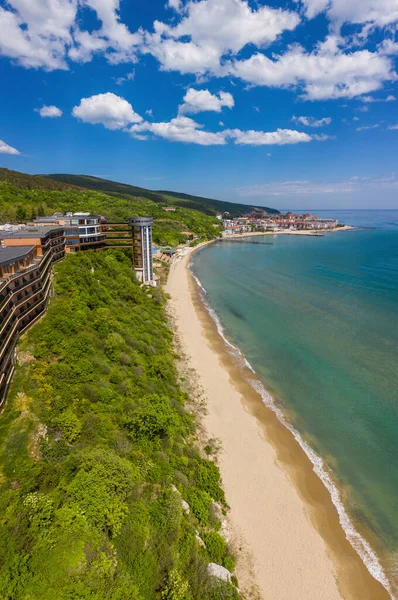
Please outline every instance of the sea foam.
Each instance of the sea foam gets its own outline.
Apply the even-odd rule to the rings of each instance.
[[[390,583],[376,554],[369,544],[356,529],[344,506],[340,490],[334,482],[332,474],[322,459],[303,438],[296,428],[289,423],[281,409],[259,379],[249,378],[248,382],[261,397],[265,405],[272,410],[282,425],[290,431],[311,462],[315,473],[327,489],[338,514],[340,523],[350,544],[360,557],[371,575],[386,589],[392,600],[398,600],[392,591]],[[215,324],[218,332],[225,343],[230,353],[235,357],[240,359],[241,367],[246,367],[257,376],[255,371],[240,349],[233,345],[227,338],[220,320],[216,312],[209,304],[205,298],[208,294],[199,279],[193,272],[190,263],[189,270],[200,290],[202,302]]]

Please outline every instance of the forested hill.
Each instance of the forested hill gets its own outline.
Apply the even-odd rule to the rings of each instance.
[[[150,199],[155,202],[194,209],[209,215],[216,215],[217,212],[228,212],[233,216],[238,216],[250,211],[258,209],[265,210],[270,213],[279,213],[276,209],[223,201],[170,191],[153,191],[131,185],[85,175],[59,174],[50,174],[41,176],[41,177],[58,182],[95,190],[102,191],[112,194],[135,197],[144,197]]]
[[[144,194],[140,196],[118,193],[107,193],[63,183],[46,178],[29,175],[0,168],[0,222],[20,222],[32,220],[37,216],[50,215],[55,211],[66,212],[84,211],[107,216],[110,220],[123,221],[132,216],[152,216],[155,220],[153,231],[155,243],[174,246],[187,240],[185,232],[191,232],[202,239],[212,239],[220,233],[220,223],[215,217],[204,212],[183,206],[178,206],[174,212],[165,212],[162,207],[168,204],[164,196],[162,202],[155,201]]]

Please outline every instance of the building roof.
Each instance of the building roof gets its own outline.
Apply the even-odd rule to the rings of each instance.
[[[73,213],[63,214],[59,212],[49,216],[38,217],[32,222],[36,224],[45,223],[55,223],[59,220],[66,220],[71,219],[75,220],[84,219],[89,219],[94,218],[99,219],[104,218],[99,215],[88,213]]]
[[[152,217],[131,217],[127,219],[127,223],[130,225],[145,226],[152,225],[154,220]]]
[[[57,220],[62,218],[62,216],[59,216],[53,215],[51,216],[45,216],[34,219],[33,223],[36,224],[55,223],[56,223]]]
[[[15,262],[16,260],[25,258],[32,250],[34,250],[35,246],[12,246],[10,247],[0,247],[0,266]]]
[[[0,232],[0,239],[8,239],[12,238],[16,239],[41,238],[46,236],[51,233],[56,232],[63,232],[63,226],[39,226],[30,226],[16,230],[17,231]]]

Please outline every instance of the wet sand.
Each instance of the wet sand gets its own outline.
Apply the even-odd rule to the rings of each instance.
[[[208,435],[220,439],[222,446],[219,463],[227,501],[230,507],[229,518],[230,527],[243,550],[242,560],[238,560],[237,575],[242,591],[248,590],[255,584],[262,600],[386,600],[389,596],[382,586],[373,578],[347,540],[339,522],[337,512],[324,485],[316,475],[309,459],[291,434],[278,420],[247,381],[234,359],[227,351],[225,343],[201,301],[197,286],[187,268],[192,252],[185,256],[176,257],[171,267],[166,290],[170,295],[169,307],[176,323],[178,341],[187,357],[190,367],[196,371],[207,398],[207,414],[203,422]]]

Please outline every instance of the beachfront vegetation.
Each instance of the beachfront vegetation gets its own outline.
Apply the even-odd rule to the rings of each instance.
[[[212,239],[221,233],[220,223],[216,218],[198,210],[181,206],[173,212],[165,212],[162,208],[162,204],[144,196],[116,195],[77,187],[0,168],[0,222],[26,222],[40,216],[51,215],[54,211],[65,212],[73,212],[82,211],[105,216],[111,221],[123,221],[132,216],[154,216],[153,239],[156,244],[175,246],[186,241],[188,237],[182,232],[191,232],[203,240]],[[167,201],[163,197],[163,204],[167,206]]]
[[[70,255],[56,267],[55,294],[44,317],[21,340],[18,347],[18,365],[4,411],[0,419],[0,599],[5,600],[86,600],[239,600],[235,586],[210,576],[206,566],[213,560],[233,571],[233,560],[225,540],[219,535],[220,515],[226,506],[217,465],[203,457],[194,443],[195,418],[183,408],[186,395],[179,387],[171,333],[166,321],[162,291],[139,287],[128,257],[121,249],[104,253],[87,252]]]

